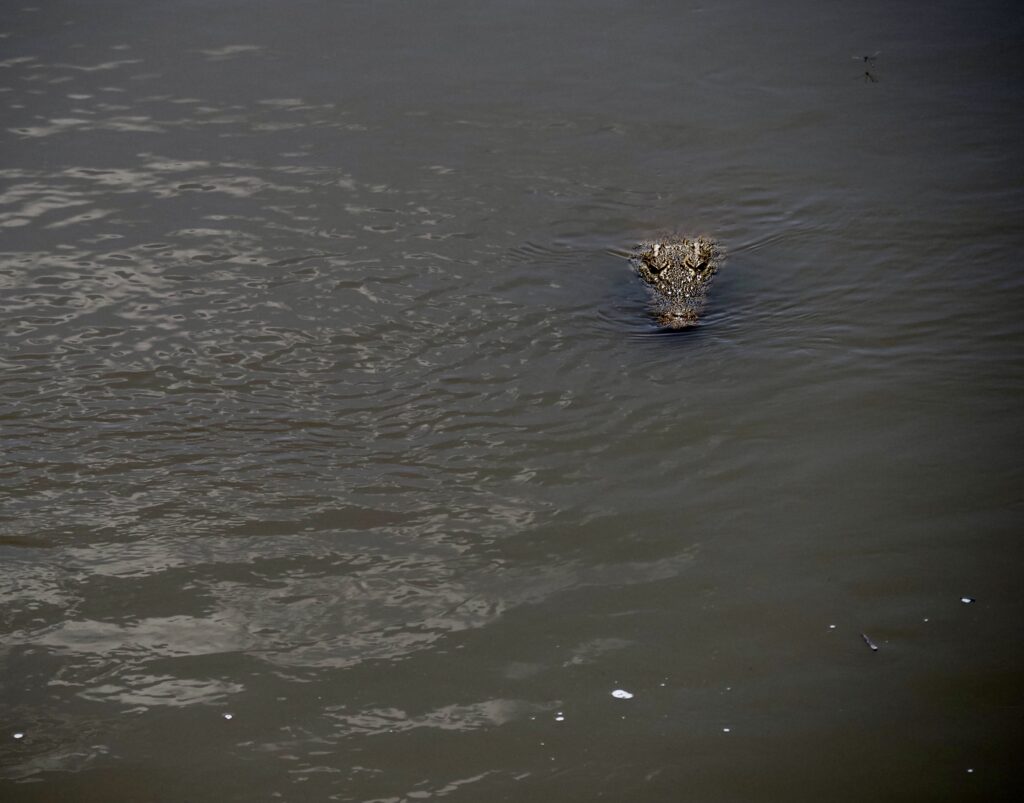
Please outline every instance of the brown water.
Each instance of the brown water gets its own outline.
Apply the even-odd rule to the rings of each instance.
[[[25,2],[0,9],[0,427],[0,796],[6,801],[815,801],[1017,800],[1024,601],[1020,587],[1024,195],[1024,19],[1016,4],[749,2],[286,2]],[[668,229],[714,234],[730,252],[700,329],[668,336],[654,328],[624,254],[640,239]]]

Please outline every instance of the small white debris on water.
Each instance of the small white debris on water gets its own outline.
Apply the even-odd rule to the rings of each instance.
[[[731,728],[727,727],[723,727],[722,730],[725,733],[729,733],[731,732]]]
[[[632,699],[634,696],[634,694],[630,692],[623,689],[616,689],[611,692],[612,696],[618,699]]]
[[[832,630],[836,629],[836,625],[834,624],[830,624],[829,627],[830,630]]]
[[[967,771],[968,774],[970,774],[974,773],[974,769],[972,768],[968,768]]]
[[[965,604],[971,604],[975,602],[975,598],[967,596],[962,596],[960,599],[961,602]]]
[[[563,712],[557,712],[556,716],[555,717],[555,721],[560,722],[564,721],[565,719]]]
[[[14,740],[19,740],[24,738],[25,734],[22,732],[17,732],[13,733],[13,735]]]
[[[229,720],[233,719],[233,714],[229,713],[226,713],[222,715],[225,720]]]
[[[922,619],[924,623],[928,623],[929,622],[929,618],[926,617]]]

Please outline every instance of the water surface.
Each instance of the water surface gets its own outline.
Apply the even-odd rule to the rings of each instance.
[[[0,722],[0,789],[5,800],[676,801],[1010,800],[1020,790],[1012,738],[1019,726],[1022,390],[1022,13],[1012,4],[664,2],[112,1],[8,4],[0,11],[0,428]],[[624,254],[638,241],[671,230],[716,235],[729,252],[701,328],[673,335],[657,331]]]

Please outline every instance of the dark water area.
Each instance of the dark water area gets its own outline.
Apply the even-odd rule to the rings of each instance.
[[[334,1],[27,2],[0,6],[0,798],[6,801],[743,801],[990,801],[1019,799],[1024,597],[1021,593],[1024,183],[1024,11],[1012,3]],[[728,252],[700,328],[670,335],[658,330],[626,257],[635,243],[667,231],[715,235]]]

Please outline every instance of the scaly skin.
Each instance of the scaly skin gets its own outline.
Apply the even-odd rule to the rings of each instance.
[[[721,261],[721,252],[716,242],[703,236],[692,239],[672,237],[639,245],[632,261],[638,274],[652,290],[652,308],[659,325],[673,329],[682,329],[697,325],[700,313],[705,305],[707,291]]]

